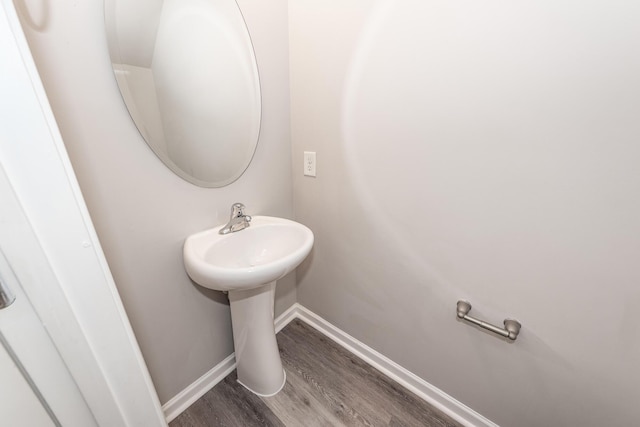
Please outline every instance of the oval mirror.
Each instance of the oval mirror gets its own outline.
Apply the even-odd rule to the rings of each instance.
[[[258,71],[252,44],[244,20],[235,0],[105,0],[105,19],[110,56],[117,82],[130,114],[140,133],[153,151],[175,173],[194,184],[206,187],[219,187],[229,184],[241,176],[251,161],[258,139],[261,116],[261,101]]]

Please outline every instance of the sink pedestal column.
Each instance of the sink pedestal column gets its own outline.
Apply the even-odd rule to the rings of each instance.
[[[250,290],[229,291],[228,295],[230,302],[233,334],[238,381],[249,390],[260,396],[273,396],[281,390],[286,380],[280,357],[275,335],[274,320],[274,302],[276,281]]]

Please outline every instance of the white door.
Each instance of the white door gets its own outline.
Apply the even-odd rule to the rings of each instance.
[[[30,282],[39,280],[42,276],[34,272],[46,267],[47,260],[42,252],[2,168],[0,166],[0,199],[2,203],[0,214],[0,291],[3,295],[0,312],[0,425],[15,427],[66,426],[91,427],[97,424],[81,393],[25,293],[20,280]],[[9,305],[13,295],[16,299]],[[34,283],[24,283],[33,287]]]
[[[32,285],[43,277],[41,272],[48,269],[49,265],[26,218],[2,167],[0,167],[0,284],[2,293],[0,307],[0,425],[9,427],[72,426],[97,426],[94,418],[76,384],[21,285],[18,278]],[[0,87],[0,95],[9,106],[17,104],[14,97],[21,93],[5,89],[20,87],[20,83],[12,72],[14,68],[10,62],[17,52],[6,18],[2,12],[0,16],[0,77],[4,82]],[[6,140],[12,117],[4,107],[0,109],[0,135],[6,144],[12,142]],[[29,118],[22,116],[25,126],[33,125]],[[9,305],[11,293],[16,296],[15,301]],[[40,286],[47,283],[35,283]]]
[[[7,352],[2,348],[0,351],[0,378],[2,378],[2,388],[0,388],[0,409],[5,417],[18,427],[25,426],[57,426],[60,424],[53,420],[41,404],[37,396],[33,391],[28,382],[23,378],[21,373],[13,363]]]
[[[23,33],[12,0],[0,0],[0,252],[0,273],[4,286],[16,295],[15,303],[0,309],[0,427],[78,426],[83,427],[167,427],[165,418],[98,241]]]

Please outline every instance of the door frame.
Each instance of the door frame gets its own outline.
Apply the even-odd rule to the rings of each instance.
[[[17,254],[22,251],[24,256],[7,256],[21,283],[22,287],[100,426],[140,426],[151,427],[167,425],[160,403],[115,285],[90,217],[19,21],[12,0],[0,0],[0,40],[4,41],[0,50],[0,162],[48,265],[29,263],[27,243],[14,245]]]

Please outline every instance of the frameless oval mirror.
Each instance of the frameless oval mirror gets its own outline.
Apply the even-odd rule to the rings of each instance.
[[[235,0],[105,0],[105,19],[110,56],[117,82],[130,114],[142,136],[159,158],[179,176],[197,185],[208,187],[224,186],[239,178],[250,163],[257,144],[261,117],[261,101],[258,71],[252,44],[242,15]]]

